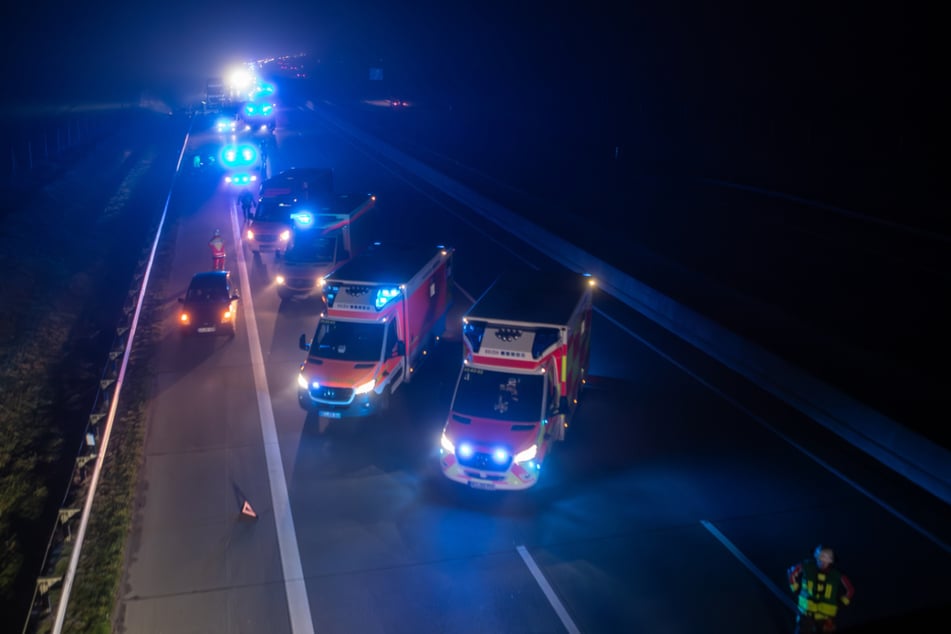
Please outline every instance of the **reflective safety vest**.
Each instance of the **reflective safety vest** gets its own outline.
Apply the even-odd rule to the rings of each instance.
[[[848,603],[848,597],[841,594],[843,586],[841,573],[833,567],[822,572],[814,560],[810,559],[805,561],[800,565],[802,572],[799,582],[798,609],[801,614],[807,615],[817,620],[834,619],[837,615],[839,602]]]

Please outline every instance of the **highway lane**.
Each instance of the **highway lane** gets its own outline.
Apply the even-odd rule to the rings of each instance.
[[[821,540],[837,545],[860,596],[843,623],[861,623],[922,606],[935,605],[947,597],[948,509],[609,297],[598,296],[591,370],[596,378],[565,444],[557,449],[538,489],[524,494],[486,495],[451,486],[435,470],[436,445],[458,367],[460,344],[454,331],[403,391],[385,419],[324,427],[303,415],[296,402],[297,337],[314,329],[317,302],[293,302],[282,307],[270,282],[270,257],[231,265],[250,284],[236,339],[182,343],[174,331],[174,300],[193,272],[206,267],[206,237],[233,214],[232,197],[220,190],[203,205],[177,204],[176,249],[165,293],[169,301],[168,332],[152,407],[128,578],[122,590],[120,631],[273,631],[293,631],[288,617],[287,548],[280,545],[274,518],[285,501],[275,498],[261,419],[273,418],[312,626],[316,632],[505,631],[791,631],[791,614],[784,599],[783,571]],[[375,219],[384,238],[446,243],[457,247],[458,313],[504,269],[519,266],[550,267],[556,264],[470,214],[402,169],[336,132],[310,112],[283,111],[271,167],[333,164],[340,190],[371,190],[380,197]],[[263,368],[254,362],[247,329],[252,308]],[[913,585],[882,578],[882,570],[900,569],[921,582]],[[263,409],[254,373],[264,369],[270,414]],[[238,516],[244,498],[254,505],[257,521]]]
[[[948,235],[941,235],[939,221],[915,227],[927,214],[913,205],[920,191],[906,191],[903,202],[887,207],[870,191],[898,189],[885,178],[858,186],[855,180],[867,165],[842,165],[821,179],[833,204],[739,186],[709,177],[743,169],[743,165],[700,162],[703,147],[676,160],[661,157],[666,147],[648,139],[633,139],[623,148],[600,129],[598,111],[578,112],[549,103],[525,114],[489,98],[468,100],[449,109],[439,103],[422,100],[405,109],[379,108],[354,99],[325,102],[314,98],[322,89],[314,84],[310,98],[329,111],[394,144],[522,213],[685,305],[696,310],[947,447],[951,446],[947,431],[932,424],[932,410],[947,408],[947,373],[919,351],[927,349],[943,357],[948,311],[941,300],[949,291]],[[812,156],[798,157],[800,176],[811,173]]]

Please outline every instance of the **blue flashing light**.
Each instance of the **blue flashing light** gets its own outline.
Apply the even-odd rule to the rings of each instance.
[[[508,459],[508,452],[503,448],[497,448],[493,451],[492,455],[493,461],[500,465],[506,463]]]
[[[378,289],[376,294],[375,303],[375,308],[378,310],[382,309],[389,301],[399,296],[400,290],[399,288],[385,288],[383,289]]]
[[[249,102],[244,107],[244,114],[249,117],[269,116],[273,114],[274,104],[268,103]]]
[[[299,228],[308,228],[314,225],[314,215],[309,211],[299,211],[291,214],[291,218]]]
[[[249,166],[255,163],[258,158],[258,152],[255,146],[248,144],[243,144],[239,145],[228,145],[224,147],[221,153],[221,160],[224,165],[228,167],[240,167]]]
[[[264,81],[259,81],[257,86],[254,92],[254,97],[259,97],[272,95],[275,91],[275,87],[272,83]]]
[[[457,453],[461,458],[466,459],[472,457],[474,454],[474,448],[469,442],[465,442],[460,444],[457,450]]]
[[[327,306],[331,308],[333,307],[336,296],[339,292],[339,285],[329,285],[329,284],[324,287],[324,295]]]
[[[258,180],[255,174],[241,173],[229,174],[225,179],[227,183],[236,186],[246,186]]]

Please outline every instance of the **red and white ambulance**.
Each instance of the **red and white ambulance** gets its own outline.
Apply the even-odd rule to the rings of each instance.
[[[537,483],[543,463],[555,443],[564,440],[567,427],[575,413],[588,370],[594,279],[581,275],[535,271],[503,276],[480,297],[463,318],[463,362],[440,443],[440,464],[445,477],[475,489],[525,490]]]

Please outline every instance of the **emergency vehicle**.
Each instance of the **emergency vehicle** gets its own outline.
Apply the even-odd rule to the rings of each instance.
[[[409,382],[420,363],[437,343],[445,330],[447,313],[452,303],[452,260],[454,249],[444,247],[433,249],[381,245],[376,243],[324,278],[321,289],[327,310],[321,314],[312,342],[308,342],[304,333],[300,337],[300,348],[308,352],[298,375],[298,399],[302,409],[326,419],[366,416],[388,408],[390,397],[404,382]]]
[[[564,440],[569,423],[575,413],[588,371],[594,279],[583,275],[546,272],[526,272],[501,277],[476,302],[463,317],[463,361],[440,442],[440,466],[446,478],[479,489],[522,490],[536,485],[542,465],[555,443]]]
[[[275,280],[278,294],[283,299],[319,295],[321,290],[320,283],[324,275],[365,249],[370,243],[368,221],[362,220],[375,205],[376,197],[371,194],[342,194],[334,197],[325,204],[314,204],[300,203],[296,211],[292,212],[293,226],[284,256],[277,264]]]
[[[285,253],[295,225],[295,220],[292,216],[298,209],[299,203],[320,204],[333,199],[333,170],[329,168],[292,168],[262,182],[257,207],[249,219],[243,234],[243,240],[253,254],[272,251],[277,258]]]

